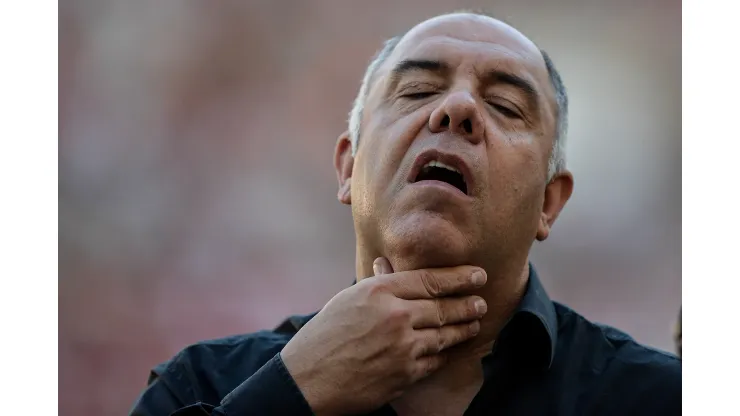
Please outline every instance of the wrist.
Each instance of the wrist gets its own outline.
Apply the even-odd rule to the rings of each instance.
[[[289,353],[285,355],[282,351],[280,354],[283,365],[308,404],[314,414],[318,416],[339,416],[339,412],[335,410],[327,388],[328,384],[322,381],[320,377],[320,373],[303,364],[297,357]]]

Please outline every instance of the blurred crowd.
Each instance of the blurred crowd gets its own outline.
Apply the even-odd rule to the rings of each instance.
[[[520,28],[552,55],[570,91],[571,113],[568,153],[576,184],[574,197],[556,226],[551,239],[537,247],[534,261],[552,298],[571,305],[591,319],[622,328],[643,342],[665,350],[674,350],[670,327],[680,306],[681,284],[681,4],[677,1],[496,1],[495,7],[484,1],[342,1],[338,0],[179,2],[65,0],[59,4],[59,223],[60,285],[59,346],[61,415],[111,415],[125,413],[145,384],[149,369],[191,342],[275,326],[288,313],[307,313],[318,308],[354,279],[354,238],[349,209],[335,201],[336,182],[331,159],[336,138],[346,126],[347,114],[366,64],[383,40],[429,16],[465,7],[483,7]],[[209,313],[191,314],[194,305]]]

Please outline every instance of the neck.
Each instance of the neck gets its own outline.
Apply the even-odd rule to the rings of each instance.
[[[511,259],[507,262],[496,262],[492,264],[484,262],[477,262],[469,264],[485,269],[487,276],[487,282],[485,286],[472,294],[482,297],[486,301],[488,308],[486,315],[481,319],[480,333],[472,340],[456,347],[453,352],[453,360],[469,358],[481,358],[490,353],[499,333],[519,304],[524,294],[528,282],[529,270],[528,258],[525,254],[521,259]],[[374,259],[383,255],[366,249],[358,242],[357,246],[356,269],[357,281],[374,276],[372,266]],[[386,255],[395,272],[426,268],[421,263],[413,262],[403,259],[395,258],[391,255]]]

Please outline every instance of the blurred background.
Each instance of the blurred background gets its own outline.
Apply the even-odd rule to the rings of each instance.
[[[568,158],[576,179],[575,193],[549,240],[536,246],[533,259],[552,298],[570,305],[590,319],[625,329],[642,343],[673,352],[672,329],[681,303],[681,5],[678,0],[406,1],[273,0],[163,1],[62,0],[59,4],[59,210],[60,306],[59,317],[60,415],[125,415],[146,383],[149,369],[195,341],[274,327],[287,315],[314,312],[354,279],[354,237],[349,208],[337,202],[332,156],[336,138],[346,127],[347,115],[366,65],[384,40],[428,17],[462,8],[483,8],[513,24],[550,53],[563,76],[572,98]]]

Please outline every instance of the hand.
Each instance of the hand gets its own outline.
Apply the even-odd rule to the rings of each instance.
[[[417,270],[394,273],[386,259],[379,258],[374,263],[375,277],[366,279],[339,293],[327,303],[325,307],[297,333],[280,353],[287,368],[314,412],[319,415],[351,414],[371,411],[400,396],[406,388],[441,367],[446,361],[446,349],[474,337],[480,329],[479,319],[485,314],[487,307],[484,300],[477,296],[451,296],[466,293],[485,285],[486,275],[482,269],[470,266],[462,266],[451,268]]]

